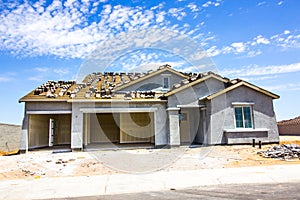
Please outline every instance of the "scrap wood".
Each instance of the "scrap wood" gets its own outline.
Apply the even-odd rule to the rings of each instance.
[[[300,146],[295,144],[284,144],[277,146],[273,146],[269,148],[269,149],[265,151],[260,151],[256,153],[266,158],[271,158],[284,159],[282,160],[288,159],[292,159],[296,158],[300,159]]]

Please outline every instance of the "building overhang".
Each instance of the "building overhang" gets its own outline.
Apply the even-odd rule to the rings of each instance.
[[[154,112],[158,109],[157,108],[151,107],[145,107],[141,108],[80,108],[80,111],[84,113],[133,113],[150,112]]]
[[[186,104],[188,105],[177,105],[177,108],[201,108],[206,106],[204,105],[192,105]]]
[[[46,110],[40,111],[32,111],[28,110],[27,112],[26,110],[26,114],[71,114],[72,112],[72,110],[56,110],[50,111]]]

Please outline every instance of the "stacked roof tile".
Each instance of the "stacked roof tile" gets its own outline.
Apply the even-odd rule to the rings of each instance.
[[[95,72],[86,76],[81,84],[74,81],[57,81],[59,82],[49,81],[35,89],[24,97],[20,99],[20,101],[36,99],[37,100],[52,98],[58,100],[81,99],[112,99],[110,98],[119,99],[162,99],[164,95],[168,96],[168,95],[184,88],[202,81],[203,80],[208,77],[213,76],[223,81],[226,88],[241,82],[241,79],[236,79],[230,80],[212,72],[198,73],[184,73],[173,70],[170,65],[166,64],[159,67],[156,71],[150,70],[148,72],[140,73],[129,73],[107,72],[102,73],[100,72]],[[161,72],[163,70],[169,70],[183,77],[184,79],[178,83],[174,84],[169,91],[156,92],[152,91],[130,91],[124,94],[117,93],[115,92],[127,87],[129,85],[134,84],[142,80]]]

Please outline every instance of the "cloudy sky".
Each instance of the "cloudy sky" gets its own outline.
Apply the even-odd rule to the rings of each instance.
[[[53,1],[49,0],[33,1],[6,1],[0,0],[0,89],[1,93],[0,116],[0,122],[8,123],[21,124],[25,105],[17,103],[20,98],[47,80],[78,80],[78,75],[89,71],[102,70],[128,71],[140,69],[149,66],[170,63],[172,67],[186,71],[196,69],[200,71],[214,70],[224,76],[231,78],[241,78],[271,91],[282,96],[274,105],[278,120],[287,119],[300,115],[299,107],[300,91],[300,0],[272,0],[268,1],[258,0],[215,0],[207,1],[203,0],[147,1],[134,0],[128,1],[113,1],[103,0],[97,1],[79,0]]]

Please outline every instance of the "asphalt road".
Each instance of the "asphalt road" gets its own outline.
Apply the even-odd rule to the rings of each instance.
[[[85,197],[65,198],[63,199],[70,199],[75,200],[79,199],[96,200],[122,200],[124,199],[129,200],[142,199],[146,200],[163,199],[161,200],[172,199],[178,200],[185,199],[202,199],[223,200],[228,199],[232,200],[237,199],[249,200],[256,199],[254,200],[263,199],[270,199],[274,200],[279,199],[300,199],[300,183],[276,183],[272,184],[229,184],[225,185],[205,186],[194,188],[176,190],[176,188],[170,188],[170,190],[162,191],[151,192],[135,193],[125,194],[109,195],[105,195]]]

